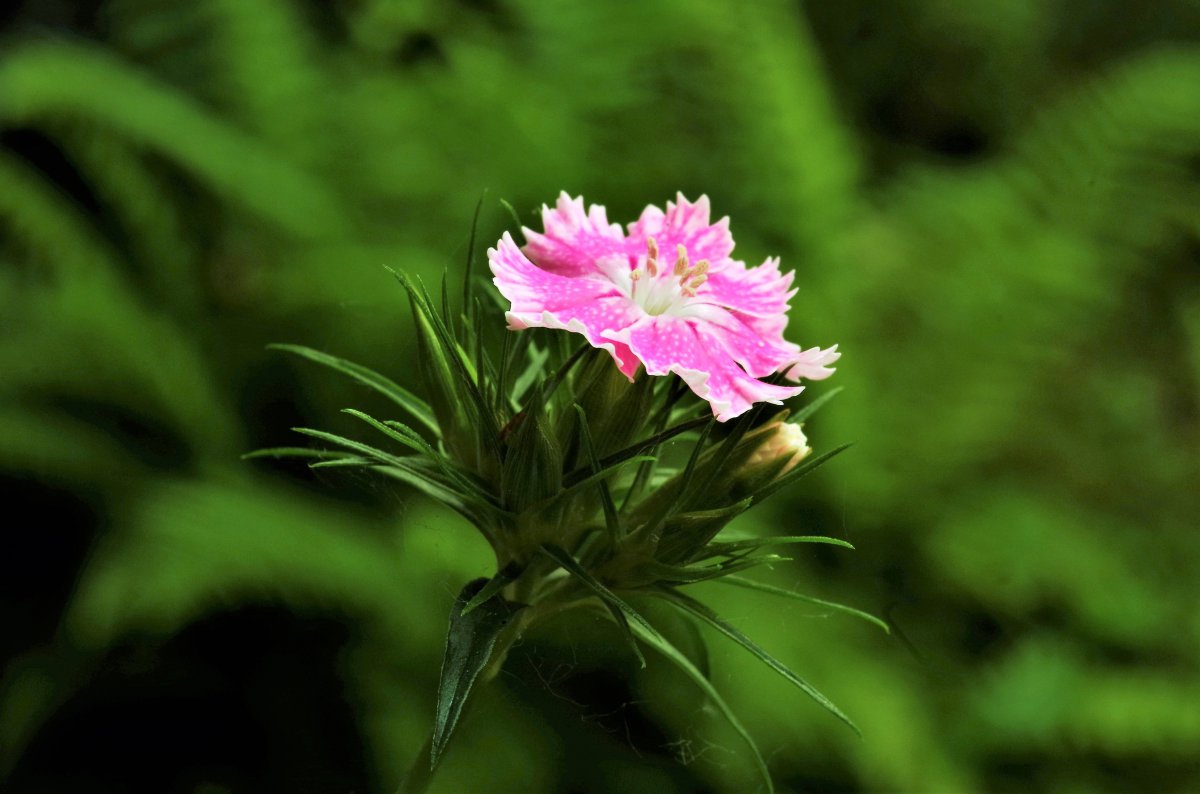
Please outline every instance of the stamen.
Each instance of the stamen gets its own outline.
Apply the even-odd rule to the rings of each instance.
[[[677,247],[677,259],[674,268],[674,275],[679,276],[683,276],[687,271],[689,267],[689,262],[686,248],[680,243]]]
[[[648,255],[647,258],[647,270],[650,277],[656,277],[658,274],[658,264],[657,260],[658,254],[657,242],[652,237],[647,240]]]

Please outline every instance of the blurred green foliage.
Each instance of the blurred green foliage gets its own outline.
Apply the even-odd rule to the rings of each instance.
[[[390,485],[238,460],[250,448],[289,443],[292,424],[353,429],[337,409],[350,405],[387,415],[366,391],[263,349],[280,340],[330,350],[414,386],[410,318],[383,264],[433,279],[465,260],[472,208],[486,190],[479,248],[506,224],[496,198],[507,197],[524,218],[563,188],[605,205],[617,220],[684,190],[730,215],[743,259],[777,254],[798,272],[791,338],[806,345],[842,343],[841,396],[806,428],[818,449],[853,439],[857,448],[742,524],[747,531],[832,533],[855,542],[857,553],[815,549],[773,573],[779,583],[886,615],[896,636],[769,596],[709,586],[723,613],[846,708],[866,734],[861,742],[743,653],[709,636],[712,674],[759,740],[782,789],[801,791],[1195,791],[1200,780],[1200,279],[1200,7],[1194,0],[848,3],[652,1],[624,5],[522,0],[114,0],[80,4],[51,0],[4,11],[0,43],[0,489],[8,507],[2,543],[0,771],[12,791],[390,791],[428,728],[446,611],[465,580],[490,573],[487,548],[468,526]],[[698,694],[657,665],[636,673],[605,626],[567,623],[517,649],[508,675],[463,725],[435,791],[740,791],[749,763]]]

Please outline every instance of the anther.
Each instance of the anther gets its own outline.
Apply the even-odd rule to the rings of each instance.
[[[674,268],[674,275],[679,276],[683,276],[687,271],[689,267],[689,262],[686,249],[681,243],[677,247],[677,259]]]
[[[658,248],[654,237],[647,238],[647,272],[651,278],[658,276]]]

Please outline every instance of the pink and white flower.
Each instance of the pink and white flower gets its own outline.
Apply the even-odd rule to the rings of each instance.
[[[571,199],[564,191],[553,208],[543,207],[544,233],[523,229],[527,245],[519,249],[508,232],[488,254],[496,286],[512,306],[506,315],[510,328],[545,327],[581,333],[591,345],[609,351],[621,372],[632,380],[640,364],[649,375],[678,374],[698,396],[709,402],[718,420],[725,421],[746,412],[756,402],[778,403],[802,391],[802,386],[769,385],[760,379],[781,371],[790,380],[827,378],[834,370],[829,366],[840,357],[835,347],[802,349],[784,338],[793,273],[781,274],[775,257],[754,268],[730,257],[734,247],[726,218],[712,224],[707,196],[693,203],[680,196],[663,211],[650,205],[627,230],[608,222],[604,206],[585,207],[582,198]]]

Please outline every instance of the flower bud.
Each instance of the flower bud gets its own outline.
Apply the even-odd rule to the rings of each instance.
[[[743,472],[752,473],[765,466],[775,469],[782,461],[782,467],[773,473],[775,477],[782,476],[790,471],[812,452],[801,426],[797,424],[781,421],[776,423],[744,465]]]

